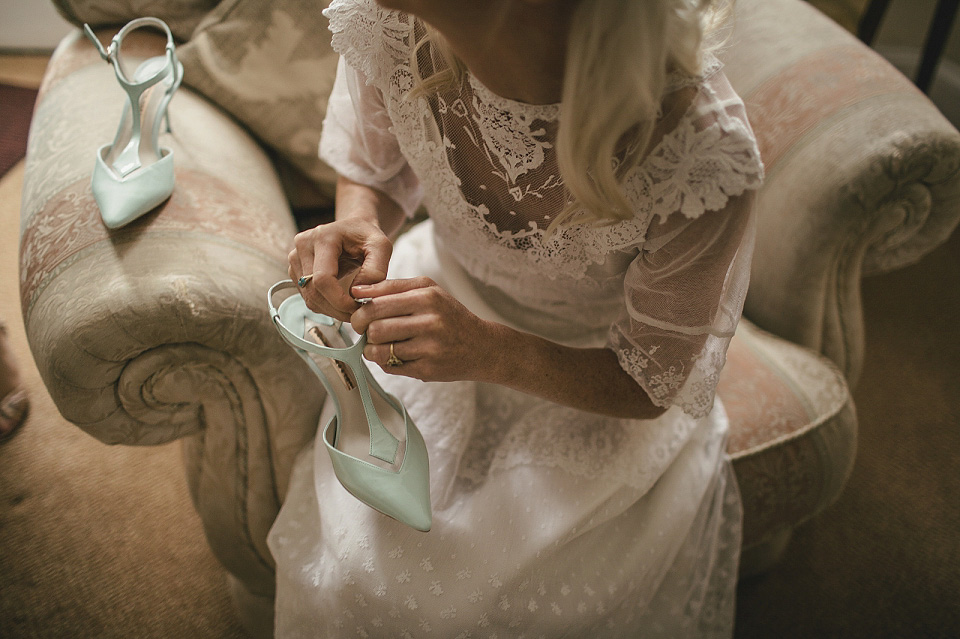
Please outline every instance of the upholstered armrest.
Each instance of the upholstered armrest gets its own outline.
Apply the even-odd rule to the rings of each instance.
[[[802,0],[740,0],[731,38],[722,55],[728,76],[746,103],[767,169],[767,180],[759,198],[758,241],[745,315],[764,329],[823,353],[839,365],[852,387],[858,378],[863,356],[863,325],[859,284],[863,275],[882,272],[914,262],[945,240],[960,220],[960,135],[928,99],[881,57]]]
[[[63,41],[49,65],[31,129],[24,185],[20,251],[22,308],[29,342],[47,389],[64,417],[107,444],[156,444],[187,436],[188,480],[215,554],[243,582],[272,584],[272,565],[264,540],[286,490],[284,469],[314,433],[323,396],[316,379],[278,336],[267,314],[266,293],[269,285],[286,276],[286,257],[295,227],[275,173],[266,155],[250,136],[214,106],[182,87],[170,106],[173,134],[161,137],[161,145],[173,148],[176,180],[173,196],[161,207],[118,231],[105,229],[89,187],[96,147],[112,140],[125,98],[109,66],[102,62],[91,45],[76,34]],[[126,56],[148,41],[131,39],[124,42]]]

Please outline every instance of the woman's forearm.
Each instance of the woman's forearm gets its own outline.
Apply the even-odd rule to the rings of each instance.
[[[661,415],[665,409],[655,405],[645,391],[621,368],[614,352],[604,348],[574,348],[561,345],[528,333],[523,333],[502,325],[491,323],[489,327],[495,348],[491,349],[488,365],[483,368],[483,381],[499,384],[567,406],[594,413],[623,418],[652,419]]]
[[[625,418],[652,419],[663,413],[664,409],[653,404],[646,392],[620,367],[616,355],[609,349],[580,349],[568,347],[494,323],[488,323],[491,347],[479,357],[485,362],[478,369],[481,380],[499,384],[561,404],[590,412]],[[383,192],[340,176],[337,187],[337,219],[358,218],[378,226],[387,236],[392,236],[402,226],[405,216],[398,204]]]
[[[405,217],[403,210],[394,200],[384,193],[376,189],[353,181],[340,175],[337,182],[336,199],[336,216],[338,220],[349,218],[359,218],[376,225],[389,237],[393,237],[403,224]]]

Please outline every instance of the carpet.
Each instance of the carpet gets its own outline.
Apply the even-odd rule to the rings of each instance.
[[[27,147],[27,135],[33,108],[37,95],[37,90],[30,88],[9,85],[0,83],[0,177],[6,174],[25,154]]]

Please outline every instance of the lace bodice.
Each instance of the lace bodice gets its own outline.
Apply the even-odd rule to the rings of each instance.
[[[694,417],[708,413],[726,348],[738,320],[747,284],[751,244],[751,193],[760,183],[764,169],[742,105],[713,59],[706,61],[701,78],[673,77],[648,158],[626,176],[625,189],[636,214],[631,219],[608,226],[576,226],[550,236],[544,231],[568,200],[553,149],[563,105],[531,105],[499,97],[468,73],[466,81],[432,96],[412,97],[411,50],[425,31],[412,16],[379,8],[372,0],[333,1],[326,12],[333,35],[333,46],[342,56],[324,127],[320,156],[344,176],[387,192],[410,214],[423,202],[433,222],[437,247],[463,269],[481,296],[516,326],[560,342],[584,346],[608,346],[616,351],[622,366],[664,407],[677,404]]]

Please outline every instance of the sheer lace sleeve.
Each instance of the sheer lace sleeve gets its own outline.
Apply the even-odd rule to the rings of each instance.
[[[398,203],[409,217],[416,211],[422,197],[419,181],[402,153],[392,129],[393,125],[383,97],[383,89],[405,54],[402,50],[404,22],[395,15],[384,11],[369,2],[333,2],[325,12],[330,20],[334,49],[341,55],[336,78],[329,100],[320,143],[320,157],[341,175],[384,192]]]
[[[642,386],[656,405],[666,408],[676,405],[695,418],[705,416],[712,408],[717,381],[725,360],[727,347],[739,320],[748,285],[754,235],[753,210],[756,189],[762,181],[763,167],[741,103],[721,75],[715,85],[706,87],[704,109],[695,104],[644,163],[650,192],[654,200],[653,216],[639,253],[627,269],[624,281],[625,309],[620,319],[610,328],[609,344],[617,353],[621,366]]]
[[[739,319],[747,287],[753,236],[752,207],[754,192],[730,199],[724,210],[691,219],[673,215],[664,222],[654,223],[648,231],[648,241],[655,249],[642,251],[629,267],[624,281],[625,313],[613,326],[609,336],[610,346],[616,350],[621,365],[644,389],[656,405],[666,408],[678,404],[687,414],[700,418],[712,409],[715,388],[725,360],[726,351]]]

